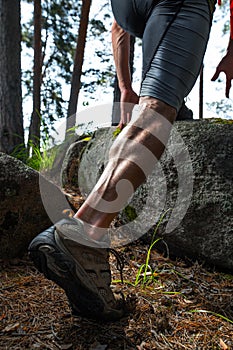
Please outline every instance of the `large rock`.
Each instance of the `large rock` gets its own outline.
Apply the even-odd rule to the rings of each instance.
[[[166,151],[152,175],[148,178],[147,182],[139,188],[131,199],[129,204],[120,216],[126,227],[131,219],[137,223],[129,229],[139,226],[143,221],[142,230],[153,232],[155,223],[164,212],[168,211],[159,229],[159,234],[163,239],[160,245],[165,247],[172,255],[196,259],[219,268],[233,271],[233,138],[233,125],[229,122],[223,124],[213,120],[206,120],[202,121],[184,122],[175,123]],[[84,196],[90,192],[102,172],[108,158],[108,150],[113,141],[113,128],[98,130],[82,155],[79,171],[79,185]]]
[[[61,218],[63,209],[69,208],[69,205],[58,187],[47,180],[36,171],[27,166],[20,161],[0,152],[0,258],[5,259],[18,257],[26,252],[29,242],[39,233]]]
[[[90,137],[87,137],[72,143],[69,147],[63,159],[62,158],[61,171],[61,181],[63,188],[76,189],[78,189],[78,173],[80,162],[81,157],[83,151],[87,145],[88,140],[89,141]]]

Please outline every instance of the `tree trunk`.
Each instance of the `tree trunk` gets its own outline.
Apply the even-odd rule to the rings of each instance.
[[[119,89],[118,82],[117,74],[115,74],[114,82],[113,101],[112,120],[112,125],[118,125],[120,121],[120,104],[117,102],[120,102],[121,94]],[[133,76],[134,64],[134,53],[135,41],[135,37],[131,36],[130,39],[130,65],[131,77]]]
[[[41,99],[41,86],[42,64],[42,55],[41,32],[41,19],[42,13],[41,4],[41,0],[34,0],[34,66],[33,89],[33,109],[29,131],[28,145],[28,149],[30,149],[32,145],[39,149],[40,147],[40,133],[41,117],[40,113]]]
[[[10,154],[18,146],[24,143],[23,117],[22,112],[22,102],[21,79],[21,61],[20,57],[21,51],[21,38],[20,15],[20,0],[0,0],[0,82],[0,151]]]
[[[204,83],[204,65],[202,65],[200,73],[200,77],[199,90],[199,119],[203,119],[203,99]]]
[[[68,110],[66,129],[67,130],[75,126],[75,122],[76,118],[75,116],[77,107],[79,91],[80,91],[81,79],[82,70],[86,40],[88,23],[89,19],[89,15],[91,4],[91,0],[82,0],[82,8],[81,12],[79,29],[76,49],[74,61],[74,65],[72,77],[71,86],[70,96]]]

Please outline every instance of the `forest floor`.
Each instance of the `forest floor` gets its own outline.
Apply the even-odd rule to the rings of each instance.
[[[137,242],[120,250],[125,259],[124,283],[119,282],[119,276],[115,260],[111,258],[111,264],[113,276],[113,285],[136,300],[135,308],[129,315],[117,322],[107,323],[97,322],[72,316],[63,290],[37,272],[27,256],[21,259],[0,262],[0,350],[44,349],[107,350],[154,350],[188,349],[193,350],[224,349],[233,349],[233,276],[228,274],[209,270],[197,263],[188,263],[180,260],[174,261],[161,255],[154,249],[151,253],[151,265],[153,269],[153,274],[146,274],[147,283],[143,282],[144,275],[140,277],[138,273],[140,265],[145,263],[148,249],[143,242]]]

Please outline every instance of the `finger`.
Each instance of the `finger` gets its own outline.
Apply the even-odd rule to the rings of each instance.
[[[122,130],[123,129],[122,124],[123,123],[119,123],[117,126],[117,131],[118,129]]]
[[[123,128],[127,125],[122,121],[121,120],[117,127],[118,130],[119,128],[122,132]]]
[[[121,108],[121,113],[120,124],[125,125],[127,122],[127,111],[124,105],[122,105]]]
[[[227,98],[229,98],[229,94],[231,86],[231,80],[227,79],[226,84],[226,89],[225,94]]]
[[[212,78],[211,77],[211,81],[215,81],[219,76],[220,72],[221,71],[217,68]]]

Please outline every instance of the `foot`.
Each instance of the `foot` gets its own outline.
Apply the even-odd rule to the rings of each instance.
[[[93,319],[97,319],[107,321],[113,321],[121,318],[124,314],[123,307],[116,300],[110,287],[111,281],[111,273],[108,259],[109,255],[107,249],[99,248],[97,241],[95,248],[75,242],[64,235],[62,227],[69,226],[69,222],[73,223],[73,219],[69,220],[63,220],[56,225],[51,227],[37,236],[31,243],[29,247],[29,255],[40,272],[64,289],[71,305],[73,312],[77,315]],[[80,231],[83,225],[80,222]]]

